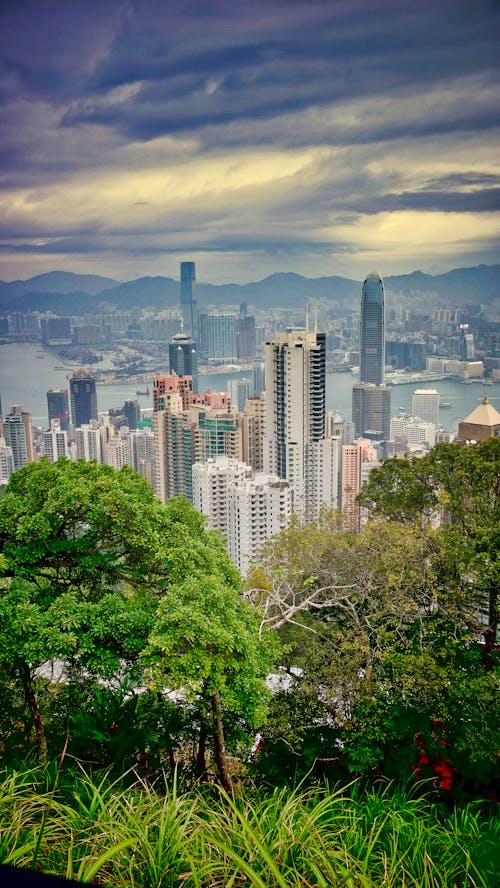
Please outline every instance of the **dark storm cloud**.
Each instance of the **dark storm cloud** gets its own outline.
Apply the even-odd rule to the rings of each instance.
[[[481,215],[481,237],[487,242],[489,220],[499,203],[495,138],[498,125],[498,40],[500,5],[494,0],[253,0],[252,4],[239,0],[5,0],[0,9],[0,166],[5,198],[0,223],[3,254],[153,256],[181,250],[290,255],[356,251],[343,238],[376,215],[404,212]]]

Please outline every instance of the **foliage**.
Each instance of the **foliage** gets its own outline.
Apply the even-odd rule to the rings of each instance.
[[[338,773],[339,766],[356,775],[379,771],[407,779],[427,756],[429,775],[445,764],[458,778],[493,786],[498,776],[499,761],[497,696],[499,688],[498,655],[491,650],[488,670],[484,670],[484,653],[462,618],[467,609],[471,617],[475,606],[466,607],[461,590],[446,586],[441,567],[444,551],[441,534],[428,524],[403,524],[374,518],[360,534],[344,533],[335,514],[324,513],[318,522],[302,525],[296,521],[266,547],[250,580],[249,599],[263,607],[263,624],[276,628],[288,644],[287,667],[299,667],[290,671],[291,690],[273,702],[256,766],[259,773],[277,780],[290,779],[290,774]],[[450,784],[436,771],[438,787]]]
[[[348,885],[376,888],[453,888],[458,885],[494,888],[498,874],[499,822],[495,817],[486,818],[477,806],[469,805],[447,813],[427,800],[387,789],[363,793],[355,786],[341,790],[245,792],[232,799],[220,793],[181,793],[175,784],[160,796],[155,789],[139,782],[124,789],[121,781],[93,780],[84,773],[59,776],[47,771],[34,770],[5,775],[0,790],[0,862],[109,886],[168,886],[202,888],[245,884],[257,888]]]

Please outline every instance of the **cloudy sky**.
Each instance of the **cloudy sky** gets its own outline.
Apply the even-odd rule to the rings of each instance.
[[[374,267],[387,274],[499,262],[500,124],[499,115],[500,3],[490,0],[151,0],[2,0],[0,16],[0,279],[11,280],[54,269],[109,275],[124,280],[150,274],[177,277],[180,260],[196,260],[198,279],[213,283],[256,280],[276,271],[292,271],[314,277],[337,274],[360,279]]]

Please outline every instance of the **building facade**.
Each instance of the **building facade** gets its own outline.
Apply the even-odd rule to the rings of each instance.
[[[265,344],[265,373],[266,377],[265,428],[263,451],[264,471],[288,481],[291,487],[294,512],[307,520],[315,520],[322,505],[335,507],[337,503],[338,440],[326,437],[325,407],[325,334],[301,329],[291,329]]]
[[[182,262],[180,268],[180,306],[183,318],[184,326],[184,331],[196,344],[198,341],[198,315],[197,302],[195,293],[196,283],[195,262]]]
[[[91,371],[85,368],[80,368],[75,371],[70,379],[71,416],[74,428],[90,423],[92,420],[97,421],[98,417],[97,403],[96,380]]]
[[[55,387],[47,391],[48,421],[49,429],[53,420],[58,420],[61,430],[69,432],[70,417],[69,406],[68,389],[63,390]]]

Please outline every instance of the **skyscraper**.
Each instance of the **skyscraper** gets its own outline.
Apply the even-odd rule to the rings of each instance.
[[[360,382],[381,385],[384,381],[385,357],[385,321],[384,288],[382,279],[379,273],[373,272],[367,276],[363,284],[361,306],[360,331]]]
[[[196,275],[194,262],[182,262],[180,268],[181,272],[180,293],[181,297],[180,304],[184,322],[184,332],[196,342],[198,342],[198,328],[197,303],[195,295]]]
[[[264,445],[264,471],[289,481],[292,491],[293,511],[310,521],[316,518],[323,504],[335,508],[337,501],[338,469],[338,438],[326,438],[325,408],[325,333],[312,333],[303,329],[291,329],[265,344],[266,414]]]
[[[67,389],[62,390],[56,387],[54,387],[47,392],[48,418],[48,424],[50,429],[52,420],[59,420],[60,430],[68,432],[70,419],[69,410],[69,402]]]
[[[209,362],[217,364],[233,363],[237,362],[237,317],[235,314],[213,312],[209,314],[206,321],[207,329],[207,349]]]
[[[23,411],[20,405],[13,405],[9,414],[5,417],[3,429],[6,445],[12,449],[13,463],[14,471],[16,471],[34,459],[31,414]]]
[[[416,389],[412,396],[412,414],[423,420],[439,425],[439,408],[440,396],[438,390],[434,389]]]
[[[96,380],[90,370],[84,368],[80,368],[75,371],[70,379],[71,407],[71,411],[73,426],[76,428],[98,419],[96,385]]]
[[[365,279],[362,290],[360,325],[360,381],[353,387],[352,414],[356,437],[363,436],[379,440],[389,439],[390,431],[390,401],[391,391],[389,387],[384,385],[385,357],[385,319],[384,286],[379,272],[373,272]]]
[[[198,372],[196,344],[192,337],[188,336],[185,332],[181,331],[174,336],[169,344],[169,365],[170,373],[175,372],[179,377],[192,376],[192,391],[198,394]]]

